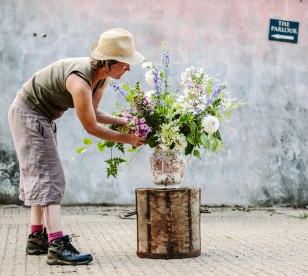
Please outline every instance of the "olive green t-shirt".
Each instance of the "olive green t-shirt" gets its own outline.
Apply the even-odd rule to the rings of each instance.
[[[89,57],[84,58],[71,58],[59,60],[34,74],[28,81],[23,84],[20,94],[19,94],[26,103],[35,110],[47,116],[50,120],[54,120],[62,116],[63,113],[69,108],[73,108],[74,106],[72,95],[68,91],[66,87],[66,78],[72,73],[76,73],[88,82],[93,91],[93,71]]]

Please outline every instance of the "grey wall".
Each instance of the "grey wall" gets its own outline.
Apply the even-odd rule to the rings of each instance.
[[[228,82],[234,97],[244,100],[247,104],[235,112],[231,128],[235,129],[236,133],[228,129],[224,131],[226,151],[217,155],[208,153],[201,163],[191,160],[182,186],[199,186],[202,190],[202,204],[308,204],[307,142],[308,74],[308,1],[304,0],[228,0],[196,0],[144,1],[140,0],[94,1],[77,0],[57,1],[34,1],[0,0],[0,57],[1,62],[0,93],[0,203],[16,202],[18,191],[18,166],[7,120],[7,111],[18,89],[35,71],[62,57],[88,56],[88,48],[104,30],[115,27],[125,27],[135,35],[137,49],[150,60],[161,61],[161,41],[168,41],[171,49],[171,57],[174,85],[180,80],[180,72],[190,65],[202,66],[209,75],[219,74],[222,80]],[[76,148],[80,146],[84,137],[88,137],[75,115],[73,110],[69,110],[58,122],[59,149],[67,177],[65,203],[133,203],[135,187],[153,187],[148,172],[149,149],[143,149],[143,153],[115,179],[106,179],[104,160],[106,155],[100,154],[93,148],[83,155],[71,160]],[[300,22],[298,44],[268,41],[269,22],[271,18]],[[132,85],[135,80],[144,78],[141,66],[133,66],[131,71],[121,79]],[[104,96],[101,107],[111,113],[116,98],[113,91],[109,87]]]

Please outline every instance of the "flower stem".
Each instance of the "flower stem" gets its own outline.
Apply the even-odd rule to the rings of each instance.
[[[136,158],[137,154],[144,148],[144,145],[143,145],[140,147],[139,148],[134,154],[132,157],[120,170],[122,170],[131,163],[134,158]]]

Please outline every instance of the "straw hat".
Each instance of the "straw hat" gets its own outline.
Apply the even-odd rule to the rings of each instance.
[[[135,49],[135,45],[133,37],[131,33],[124,29],[120,28],[116,28],[108,30],[101,34],[99,41],[95,43],[89,48],[90,56],[95,59],[100,60],[115,60],[127,63],[132,64],[140,63],[144,61],[144,57],[139,53]]]

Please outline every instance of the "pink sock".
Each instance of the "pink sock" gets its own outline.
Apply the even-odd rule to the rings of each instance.
[[[59,232],[53,232],[55,233],[48,234],[48,242],[50,242],[56,239],[63,237],[63,232],[61,231],[57,231]]]
[[[31,234],[38,231],[43,231],[43,227],[44,229],[43,225],[30,225],[30,234]]]

